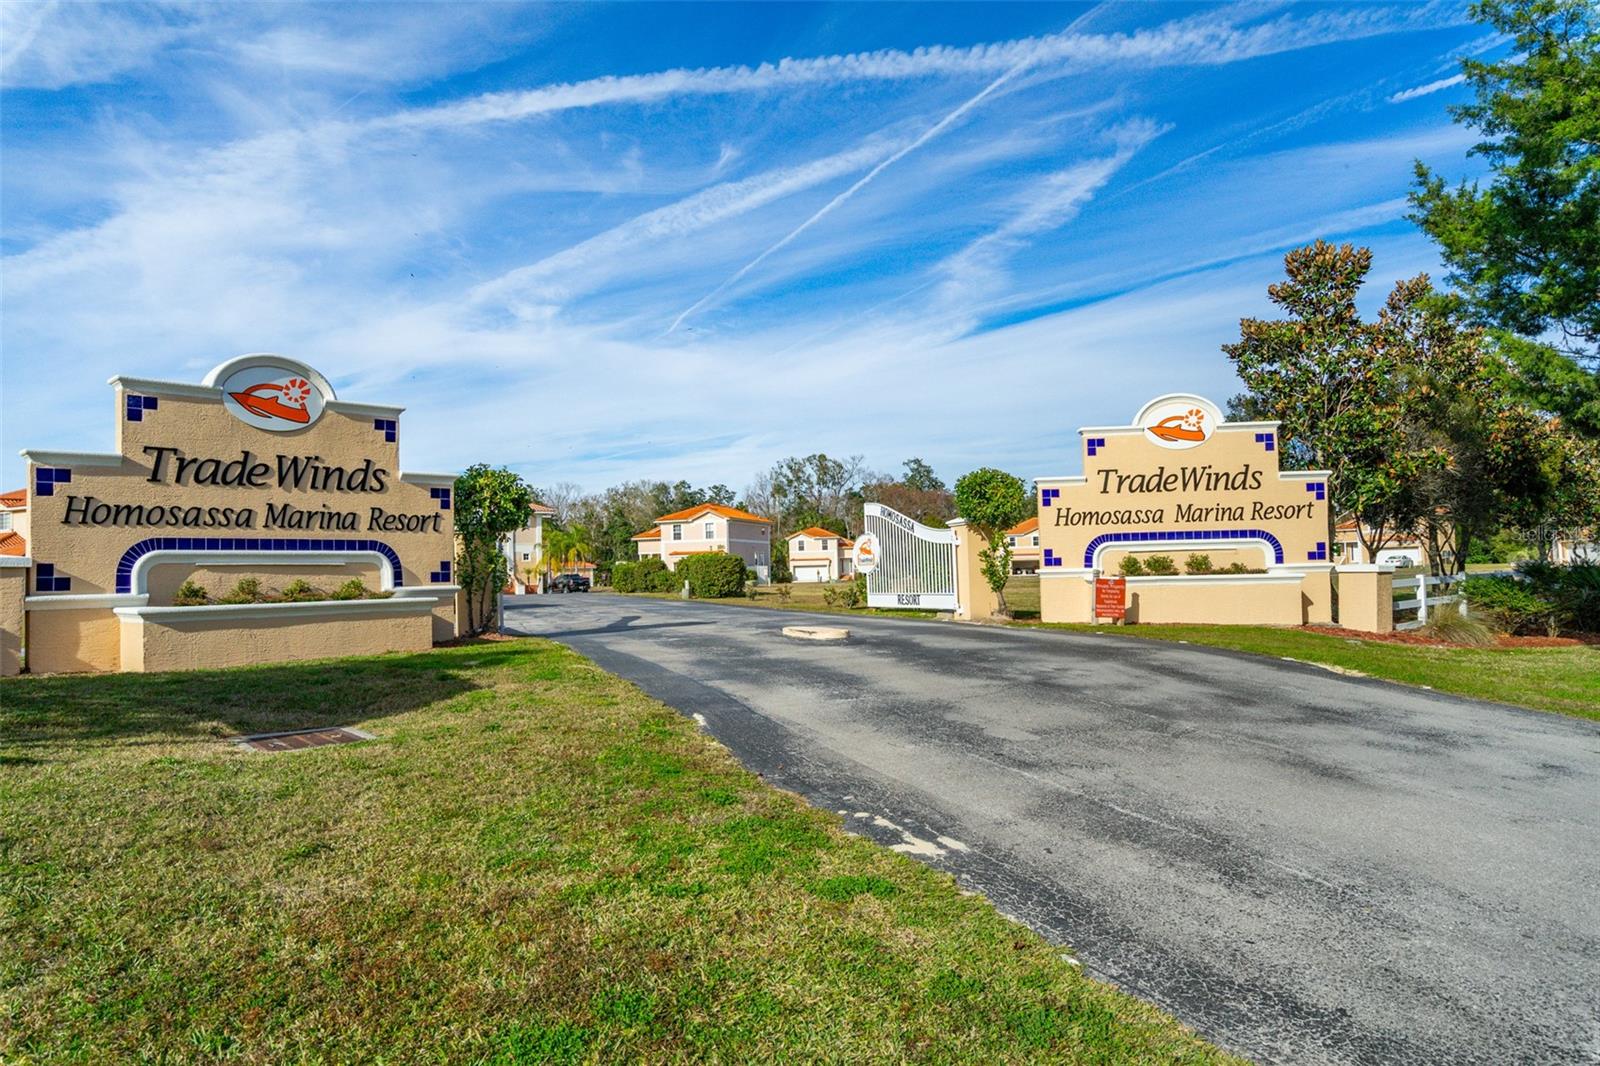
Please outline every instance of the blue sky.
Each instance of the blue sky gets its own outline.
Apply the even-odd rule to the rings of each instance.
[[[108,450],[114,414],[105,378],[118,373],[192,381],[233,354],[275,350],[318,366],[346,399],[403,404],[402,455],[407,469],[449,471],[479,460],[511,466],[539,485],[568,480],[591,490],[638,476],[740,485],[784,454],[861,452],[878,469],[921,455],[949,479],[982,464],[1032,477],[1077,470],[1077,426],[1121,422],[1156,393],[1193,390],[1222,401],[1239,387],[1218,347],[1235,337],[1238,317],[1263,314],[1285,250],[1320,236],[1374,247],[1373,306],[1395,278],[1440,269],[1432,246],[1403,218],[1412,159],[1469,177],[1471,134],[1451,124],[1444,108],[1466,98],[1457,60],[1507,47],[1457,5],[1133,4],[614,5],[10,5],[0,5],[1,167],[0,488],[22,483],[19,447]]]

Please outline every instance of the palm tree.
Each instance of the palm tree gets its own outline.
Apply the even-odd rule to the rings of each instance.
[[[575,524],[569,529],[546,528],[539,562],[547,576],[555,572],[565,572],[580,562],[592,561],[594,553],[592,537],[586,527]]]

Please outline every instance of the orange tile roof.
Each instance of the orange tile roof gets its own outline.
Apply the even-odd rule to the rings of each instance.
[[[757,522],[770,525],[770,520],[761,517],[739,509],[715,503],[708,503],[658,517],[657,522],[689,521],[707,512],[713,513],[725,518]]]
[[[652,527],[635,535],[630,539],[635,541],[657,539],[662,535],[659,527]]]
[[[537,501],[532,501],[530,508],[532,511],[543,514],[552,514],[556,513],[554,509]]]
[[[820,527],[813,526],[790,534],[787,539],[791,539],[801,536],[810,536],[818,538],[838,538],[843,539],[842,535]]]
[[[19,534],[11,531],[0,533],[0,556],[9,556],[22,557],[27,555],[27,547],[25,539]]]
[[[1023,535],[1037,531],[1040,519],[1036,516],[1025,520],[1017,525],[1006,531],[1008,535]]]
[[[27,506],[28,496],[26,488],[0,494],[0,506],[9,509],[13,509]]]

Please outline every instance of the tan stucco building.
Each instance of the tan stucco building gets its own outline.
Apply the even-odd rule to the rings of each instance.
[[[770,578],[771,522],[759,516],[722,504],[707,503],[658,517],[653,527],[632,537],[641,558],[653,556],[661,558],[669,570],[675,570],[678,562],[686,556],[709,552],[723,552],[739,556],[764,582]]]
[[[35,672],[179,669],[423,648],[456,635],[452,493],[455,475],[402,472],[399,465],[400,407],[341,401],[323,376],[303,362],[258,354],[225,361],[197,384],[121,376],[111,379],[116,446],[110,452],[23,451],[28,464],[26,589],[17,643],[25,643],[28,668]],[[249,577],[270,593],[302,581],[325,593],[356,579],[374,596],[360,599],[221,603]],[[186,582],[214,602],[176,606],[175,595]]]
[[[854,546],[853,541],[827,529],[813,526],[790,534],[787,539],[789,567],[796,582],[830,582],[850,577],[854,573],[850,553]]]
[[[1039,517],[1033,516],[1006,531],[1006,542],[1012,553],[1012,573],[1019,575],[1032,575],[1037,573],[1041,556],[1039,533]]]

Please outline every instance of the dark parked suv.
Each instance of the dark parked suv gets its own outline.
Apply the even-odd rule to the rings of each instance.
[[[588,578],[577,574],[562,574],[557,576],[552,580],[549,591],[555,593],[586,592],[590,591],[590,582]]]

